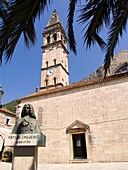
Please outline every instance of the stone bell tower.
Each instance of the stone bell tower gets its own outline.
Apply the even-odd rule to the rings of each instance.
[[[43,33],[44,43],[42,47],[43,50],[42,55],[42,60],[41,79],[41,85],[40,89],[47,89],[57,87],[64,86],[69,84],[68,62],[68,57],[67,42],[67,38],[65,32],[63,28],[57,12],[58,11],[54,10],[50,19]]]

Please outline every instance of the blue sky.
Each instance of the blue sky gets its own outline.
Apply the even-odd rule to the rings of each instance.
[[[45,12],[41,17],[39,22],[39,20],[36,21],[37,40],[35,46],[32,46],[29,51],[26,47],[25,47],[23,38],[20,39],[14,53],[12,58],[11,61],[6,64],[3,63],[2,67],[0,67],[0,82],[3,88],[4,92],[4,94],[2,100],[2,104],[7,103],[18,98],[20,98],[35,92],[36,87],[40,87],[41,73],[42,50],[41,47],[43,43],[43,38],[42,34],[44,30],[44,29],[47,24],[54,9],[56,8],[60,17],[60,19],[62,22],[63,26],[66,31],[67,20],[68,1],[60,0],[55,0]],[[104,58],[104,54],[97,45],[96,45],[90,49],[86,50],[86,48],[83,44],[82,37],[83,35],[81,31],[82,31],[83,27],[77,23],[75,22],[76,24],[74,25],[75,35],[77,43],[77,53],[76,57],[71,51],[68,47],[69,53],[69,75],[70,83],[73,83],[81,80],[96,70],[99,66],[103,64]],[[120,45],[118,45],[117,49],[116,47],[115,54],[117,53],[121,50],[126,50],[128,46],[128,42],[127,38],[128,36],[124,36],[123,40],[121,40]],[[104,36],[106,36],[106,33],[104,32]],[[75,18],[76,20],[76,15]]]

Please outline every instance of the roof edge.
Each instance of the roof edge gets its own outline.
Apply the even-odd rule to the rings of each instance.
[[[3,113],[14,115],[15,117],[16,114],[10,111],[3,107],[1,109],[0,107],[0,111],[5,112]]]
[[[84,81],[79,82],[71,84],[66,86],[60,87],[55,88],[42,91],[37,92],[24,97],[19,99],[19,101],[26,99],[27,99],[40,96],[42,95],[46,95],[59,92],[68,90],[81,87],[93,85],[102,83],[118,79],[128,76],[128,72],[124,72],[126,73],[122,73],[114,75],[107,76],[106,78],[100,77],[92,80]]]

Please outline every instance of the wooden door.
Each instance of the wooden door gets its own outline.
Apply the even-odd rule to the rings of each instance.
[[[85,137],[85,133],[80,133],[82,134],[74,134],[72,135],[73,143],[73,151],[74,159],[87,159],[86,143]]]

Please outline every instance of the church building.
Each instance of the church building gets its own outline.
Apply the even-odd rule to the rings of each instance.
[[[112,162],[123,162],[128,161],[128,83],[128,51],[121,51],[114,57],[110,67],[110,71],[105,80],[103,77],[103,66],[102,66],[89,76],[80,82],[69,84],[68,57],[67,42],[67,38],[58,14],[55,9],[43,33],[44,42],[42,48],[42,57],[41,80],[40,90],[34,93],[19,99],[19,103],[17,107],[17,114],[20,114],[24,104],[30,103],[34,107],[35,113],[41,128],[42,132],[46,137],[46,147],[39,147],[38,152],[38,159],[39,163],[67,163]]]

